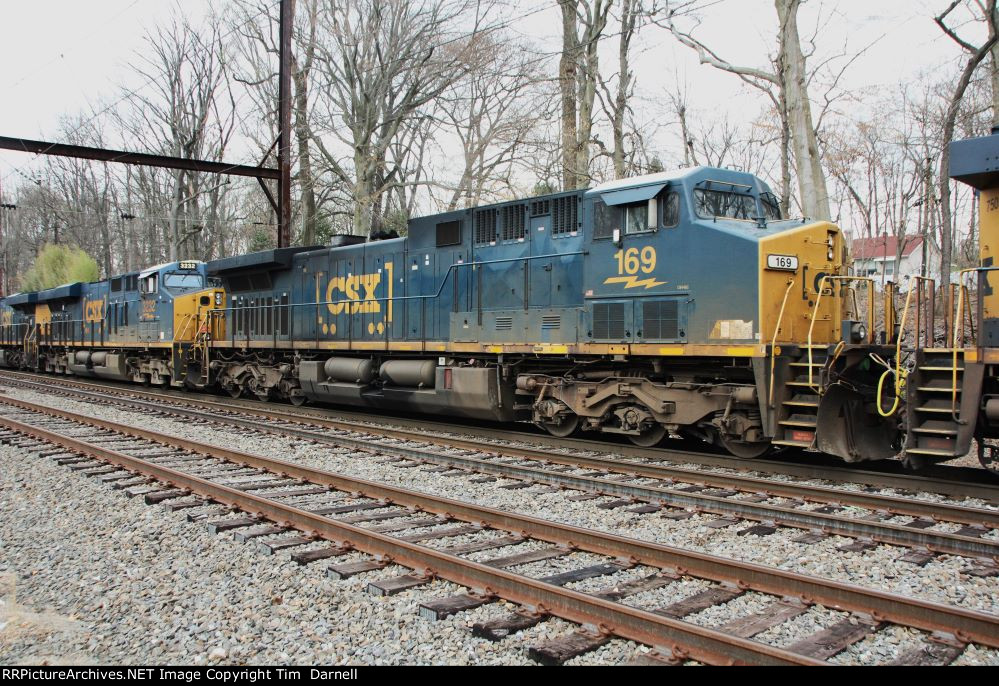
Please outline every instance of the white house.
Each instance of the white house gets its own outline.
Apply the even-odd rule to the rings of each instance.
[[[901,256],[897,272],[895,263],[899,241],[893,236],[881,236],[869,238],[855,238],[851,244],[851,256],[853,260],[853,274],[860,276],[871,276],[878,284],[891,281],[904,286],[910,277],[924,274],[929,277],[938,279],[940,252],[932,240],[927,239],[924,252],[924,238],[919,235],[911,235],[903,237]],[[926,271],[922,270],[925,251]]]

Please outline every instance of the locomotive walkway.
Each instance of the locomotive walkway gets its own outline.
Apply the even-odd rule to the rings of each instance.
[[[482,605],[501,597],[524,608],[503,620],[475,626],[481,636],[496,638],[554,615],[581,625],[576,634],[535,645],[531,655],[543,662],[560,662],[604,644],[614,635],[655,647],[651,660],[662,663],[691,660],[704,663],[819,664],[856,642],[894,624],[923,631],[923,643],[897,660],[909,664],[946,664],[970,643],[999,648],[999,616],[992,615],[537,519],[384,485],[4,397],[0,402],[0,439],[109,484],[131,496],[178,511],[218,504],[214,514],[199,515],[197,519],[219,533],[229,532],[245,543],[270,537],[263,546],[272,552],[310,546],[295,558],[302,564],[332,559],[329,575],[343,577],[386,567],[390,562],[411,568],[412,573],[371,582],[372,593],[391,594],[443,578],[468,587],[469,593],[425,603],[420,613],[432,619]],[[840,623],[779,649],[751,638],[804,612],[814,602],[849,613]],[[686,622],[684,618],[747,593],[764,594],[772,599],[765,609],[711,629]],[[709,582],[706,591],[664,607],[637,608],[621,602],[642,592],[693,578]],[[565,556],[575,550],[602,556],[602,562],[541,579],[516,574],[514,568],[532,561]],[[589,594],[567,588],[570,583],[613,575],[627,569],[643,572],[633,579]],[[481,537],[460,547],[445,548],[447,539],[468,535]],[[499,555],[480,563],[467,559],[468,553],[493,550]],[[336,562],[354,550],[371,556],[356,562]],[[528,552],[512,552],[526,542],[537,544]],[[303,497],[314,499],[308,506],[300,504]]]

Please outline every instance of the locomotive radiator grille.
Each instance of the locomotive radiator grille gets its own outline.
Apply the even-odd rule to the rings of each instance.
[[[643,303],[643,338],[651,340],[666,340],[679,338],[678,302],[674,300],[664,300],[662,301],[650,301]]]
[[[592,338],[597,339],[623,339],[625,335],[625,316],[624,303],[595,303],[593,307],[593,325]]]

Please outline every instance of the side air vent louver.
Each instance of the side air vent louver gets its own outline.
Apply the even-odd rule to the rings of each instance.
[[[502,241],[508,241],[520,240],[525,239],[526,233],[525,205],[514,205],[505,207],[501,209],[501,225]]]
[[[593,315],[592,319],[593,331],[593,338],[599,340],[623,339],[625,334],[624,303],[598,303],[593,305]]]
[[[552,234],[555,235],[567,234],[578,230],[578,205],[576,196],[567,196],[558,198],[552,200]]]
[[[549,316],[543,316],[542,321],[542,330],[557,330],[561,328],[561,315],[551,315]]]
[[[488,245],[496,241],[497,216],[497,209],[486,209],[474,212],[474,233],[475,245]]]
[[[551,214],[550,204],[550,200],[540,200],[531,202],[531,218],[545,216]]]
[[[679,339],[678,303],[675,299],[665,301],[648,301],[643,304],[643,337],[650,340],[663,339]]]
[[[495,324],[495,329],[498,331],[511,331],[513,328],[513,318],[506,316],[502,316],[500,317],[496,317]]]

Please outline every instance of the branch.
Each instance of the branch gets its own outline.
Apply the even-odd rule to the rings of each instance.
[[[973,54],[977,53],[979,49],[965,41],[958,36],[956,32],[946,25],[945,20],[947,16],[960,4],[961,0],[953,0],[946,10],[936,17],[935,21],[944,33],[947,35],[965,50]]]
[[[679,41],[697,52],[701,64],[707,64],[717,69],[738,75],[745,78],[769,82],[775,85],[779,85],[779,80],[776,74],[753,68],[734,65],[722,59],[714,52],[688,34],[682,32],[670,22],[666,27]],[[748,82],[756,87],[760,88],[759,84]]]

